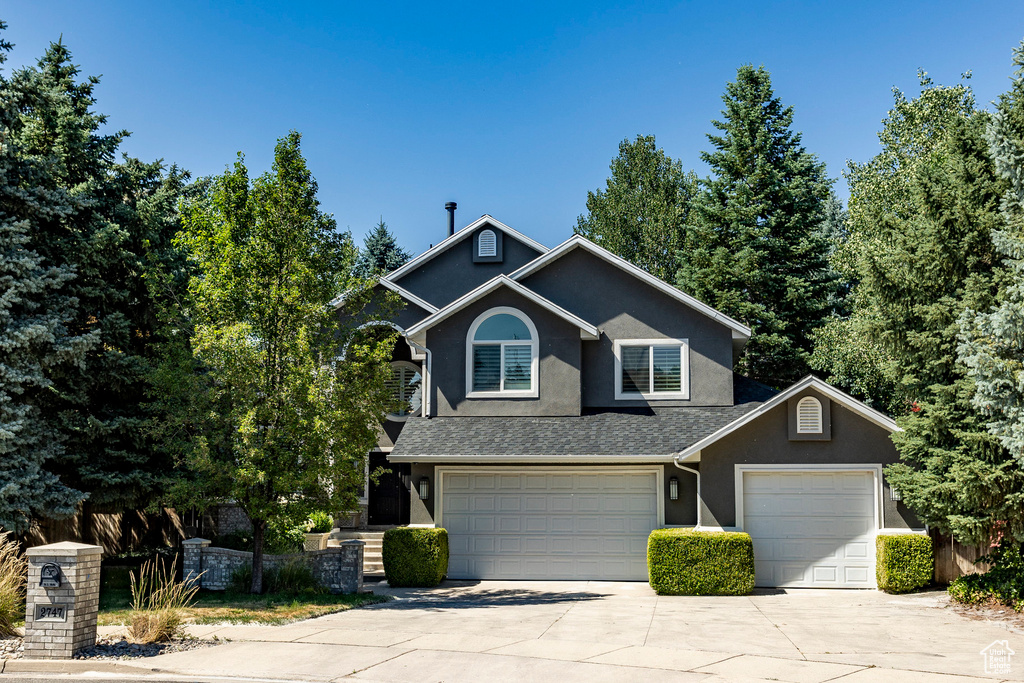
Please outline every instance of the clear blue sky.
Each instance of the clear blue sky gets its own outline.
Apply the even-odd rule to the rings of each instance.
[[[831,176],[839,177],[848,159],[864,161],[878,150],[876,133],[892,101],[892,86],[914,93],[920,67],[941,83],[954,83],[969,69],[979,103],[988,103],[1009,86],[1011,50],[1024,36],[1024,2],[925,2],[697,2],[614,4],[575,2],[442,4],[391,2],[106,2],[7,0],[0,7],[14,50],[8,68],[32,62],[61,34],[85,74],[102,75],[97,108],[110,116],[110,125],[134,132],[122,149],[135,156],[178,163],[197,176],[220,172],[243,150],[253,173],[267,169],[275,140],[293,128],[303,133],[304,152],[319,183],[322,206],[360,241],[382,215],[404,246],[416,254],[445,236],[444,201],[457,200],[459,227],[487,212],[551,247],[569,236],[590,190],[603,186],[621,139],[653,133],[667,153],[703,173],[699,158],[725,86],[742,63],[764,64],[771,72],[777,95],[795,107],[795,127],[803,132],[806,147],[826,162]],[[846,182],[840,178],[836,191],[847,196]]]

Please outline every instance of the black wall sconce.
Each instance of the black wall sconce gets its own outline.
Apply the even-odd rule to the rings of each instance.
[[[672,476],[669,480],[669,496],[670,500],[674,501],[678,500],[679,495],[678,478]]]
[[[418,482],[418,492],[420,500],[427,500],[430,496],[430,480],[426,477],[421,477]]]

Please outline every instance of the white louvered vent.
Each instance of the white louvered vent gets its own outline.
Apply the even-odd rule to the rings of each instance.
[[[797,405],[797,433],[814,434],[818,434],[822,433],[822,407],[820,402],[816,398],[808,396],[801,399]]]
[[[484,230],[479,234],[478,243],[478,256],[483,257],[492,257],[496,256],[496,235],[494,231],[490,230]]]

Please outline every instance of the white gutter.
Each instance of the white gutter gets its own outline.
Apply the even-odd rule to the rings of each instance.
[[[432,355],[430,350],[414,341],[406,335],[405,339],[409,345],[422,353],[425,357],[425,361],[423,377],[423,388],[422,411],[423,417],[430,418],[430,382],[432,367]]]
[[[680,464],[678,457],[674,457],[672,462],[677,468],[696,475],[697,491],[696,503],[697,511],[697,528],[699,529],[702,525],[702,517],[701,510],[702,506],[701,489],[701,481],[700,472],[697,470]]]

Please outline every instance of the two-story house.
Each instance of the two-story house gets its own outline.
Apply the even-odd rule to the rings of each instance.
[[[754,538],[758,586],[874,587],[875,535],[890,530],[906,531],[919,525],[884,479],[882,467],[899,459],[889,435],[899,428],[891,419],[813,376],[778,393],[731,371],[750,337],[749,328],[578,235],[551,249],[485,215],[383,278],[376,287],[399,294],[406,306],[387,323],[402,331],[393,362],[395,390],[406,408],[390,418],[370,466],[387,465],[393,473],[370,488],[369,523],[441,526],[448,530],[451,554],[448,576],[459,579],[567,579],[646,580],[646,541],[650,530],[670,526],[744,530]]]

